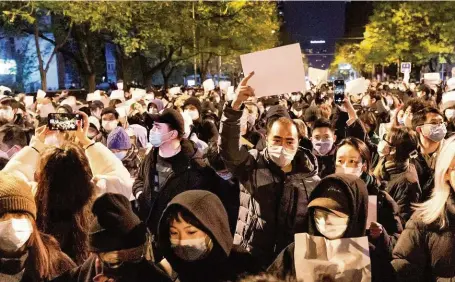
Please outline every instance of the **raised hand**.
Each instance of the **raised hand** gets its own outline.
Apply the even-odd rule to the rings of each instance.
[[[232,104],[232,108],[236,110],[239,110],[242,104],[251,97],[254,97],[254,90],[252,87],[248,86],[248,81],[253,77],[254,73],[255,72],[252,72],[245,77],[243,79],[240,83],[236,91],[237,96],[235,100],[234,100]]]

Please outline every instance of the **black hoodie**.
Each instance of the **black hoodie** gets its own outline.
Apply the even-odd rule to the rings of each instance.
[[[348,198],[350,214],[347,228],[342,238],[352,238],[365,236],[368,210],[368,192],[365,183],[359,178],[352,175],[344,174],[333,174],[323,178],[313,191],[310,197],[310,202],[318,197],[327,188],[326,183],[330,181],[335,181],[340,184],[340,187]],[[283,279],[289,276],[296,278],[295,264],[294,257],[295,243],[292,243],[281,253],[267,271],[274,273]],[[305,221],[306,223],[306,229],[304,233],[307,233],[314,236],[324,236],[316,229],[313,214],[314,208],[310,207]]]
[[[158,239],[159,247],[163,252],[164,256],[177,274],[180,282],[195,281],[208,281],[212,282],[223,281],[236,281],[238,277],[244,274],[255,274],[261,271],[258,265],[250,254],[241,248],[233,245],[233,238],[230,231],[227,213],[223,206],[220,199],[214,194],[210,192],[201,190],[190,190],[182,193],[176,196],[169,204],[167,208],[162,215],[159,226]],[[176,206],[182,207],[198,220],[203,227],[203,231],[212,239],[213,247],[208,256],[200,260],[191,262],[183,260],[176,256],[170,246],[169,233],[169,224],[166,222],[169,215],[169,210]]]

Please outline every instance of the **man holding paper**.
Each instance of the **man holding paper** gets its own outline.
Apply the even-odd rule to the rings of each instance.
[[[280,251],[293,241],[294,235],[300,231],[307,212],[308,199],[315,186],[320,180],[317,174],[317,163],[315,158],[308,149],[299,148],[299,137],[297,127],[289,117],[275,117],[269,120],[267,126],[267,148],[261,152],[254,150],[248,151],[245,146],[240,146],[240,120],[243,114],[244,102],[254,96],[254,89],[248,85],[248,81],[255,73],[250,73],[240,84],[237,90],[237,98],[225,107],[222,120],[221,133],[221,155],[229,171],[239,180],[241,189],[239,219],[234,237],[234,244],[243,246],[256,257],[260,260],[263,266],[269,265]]]

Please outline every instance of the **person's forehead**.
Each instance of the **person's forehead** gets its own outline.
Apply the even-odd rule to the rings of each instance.
[[[339,157],[355,158],[359,158],[360,156],[360,154],[355,147],[354,147],[350,145],[346,144],[338,148],[336,156]]]
[[[161,128],[168,128],[168,124],[166,123],[154,122],[154,125]]]
[[[292,137],[294,138],[298,136],[298,134],[296,126],[292,123],[291,123],[274,122],[271,129],[270,136],[279,136],[284,138],[288,138]]]
[[[438,120],[443,120],[443,117],[440,115],[436,113],[427,113],[426,115],[426,119],[427,121]]]
[[[107,113],[103,115],[102,118],[105,119],[105,118],[108,119],[115,119],[115,115],[112,113]]]
[[[312,133],[313,137],[315,135],[330,134],[333,134],[332,130],[328,127],[319,127],[321,128],[317,128],[313,129]]]

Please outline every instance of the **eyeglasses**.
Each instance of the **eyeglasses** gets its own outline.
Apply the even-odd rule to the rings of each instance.
[[[437,121],[434,122],[422,124],[425,125],[439,125],[437,126],[442,125],[447,126],[447,123],[442,121],[437,122]]]

